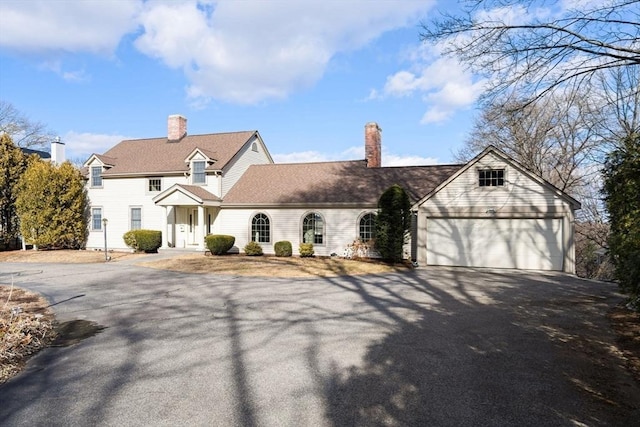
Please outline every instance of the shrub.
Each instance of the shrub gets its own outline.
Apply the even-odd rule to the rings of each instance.
[[[299,248],[299,252],[301,257],[312,257],[314,254],[313,244],[311,243],[300,243]]]
[[[162,235],[161,231],[140,229],[141,230],[130,230],[123,235],[123,239],[126,245],[132,248],[137,252],[156,253],[162,244]]]
[[[230,235],[208,235],[205,239],[206,245],[210,252],[214,255],[220,255],[224,254],[230,250],[233,246],[235,242],[235,237]]]
[[[162,244],[162,235],[161,231],[153,230],[144,230],[136,230],[135,236],[137,245],[139,251],[143,251],[147,253],[157,253],[158,248],[160,248]]]
[[[126,232],[123,236],[124,243],[129,247],[137,251],[137,247],[135,235],[135,230],[131,230]]]
[[[411,225],[410,198],[403,188],[397,185],[390,186],[380,197],[378,204],[378,212],[375,225],[376,233],[375,249],[379,252],[383,259],[389,262],[401,262],[403,258],[403,247],[408,237]]]
[[[292,246],[291,242],[287,241],[279,241],[274,244],[274,251],[276,256],[279,257],[288,257],[292,256]]]
[[[259,256],[263,255],[263,251],[261,246],[256,242],[254,241],[250,241],[252,242],[249,242],[245,245],[244,250],[245,254],[249,256]]]

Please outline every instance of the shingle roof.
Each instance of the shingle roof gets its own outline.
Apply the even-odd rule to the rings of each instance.
[[[188,170],[188,164],[183,160],[197,148],[200,148],[202,152],[213,157],[217,162],[208,168],[218,170],[222,169],[255,133],[255,131],[245,131],[239,132],[186,136],[178,142],[168,142],[167,138],[127,140],[121,142],[97,158],[107,158],[112,167],[104,171],[103,176],[136,173],[148,173],[153,174]]]
[[[247,204],[258,205],[262,204],[333,203],[352,203],[376,205],[381,194],[393,184],[398,184],[406,190],[413,202],[422,198],[459,169],[463,165],[446,165],[366,168],[366,161],[343,161],[335,162],[288,164],[270,164],[250,166],[243,176],[223,198],[223,205]]]
[[[194,195],[204,201],[220,201],[221,199],[215,195],[204,189],[203,187],[195,185],[189,185],[177,184],[176,187],[180,187]]]

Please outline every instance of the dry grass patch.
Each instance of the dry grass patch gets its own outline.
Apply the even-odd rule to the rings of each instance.
[[[314,257],[303,258],[299,257],[252,256],[240,255],[206,256],[200,254],[190,254],[168,259],[145,262],[137,264],[147,267],[192,273],[210,273],[249,276],[272,277],[326,277],[352,275],[376,274],[403,271],[407,271],[408,267],[401,265],[391,265],[374,261],[363,261],[338,258]]]
[[[9,284],[0,284],[0,385],[22,370],[28,358],[50,344],[56,336],[53,330],[54,322],[54,316],[47,301],[37,293],[14,287]]]
[[[0,262],[14,262],[37,263],[94,263],[105,262],[105,257],[104,252],[100,251],[84,250],[49,250],[45,251],[33,250],[18,250],[10,251],[0,252]],[[140,257],[148,254],[139,254],[124,252],[109,252],[108,254],[113,261],[128,259],[134,257]]]

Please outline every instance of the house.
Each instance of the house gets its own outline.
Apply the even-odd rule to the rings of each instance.
[[[312,242],[317,255],[341,254],[355,239],[368,240],[374,236],[374,219],[380,194],[393,184],[401,184],[412,200],[413,223],[409,256],[421,265],[443,265],[552,270],[574,273],[574,211],[580,208],[579,202],[538,177],[497,149],[490,147],[466,164],[398,167],[381,167],[381,130],[375,122],[366,124],[364,141],[366,160],[287,164],[275,164],[264,142],[257,131],[195,135],[188,135],[186,117],[175,115],[169,117],[167,137],[123,141],[103,154],[94,154],[86,161],[91,219],[88,248],[103,249],[106,237],[109,249],[126,249],[121,236],[128,230],[139,228],[162,230],[162,247],[204,250],[204,237],[208,234],[230,234],[236,237],[235,251],[240,251],[249,240],[261,244],[265,253],[273,253],[274,242],[289,240],[296,251],[300,242]],[[108,233],[104,233],[103,222],[108,217]]]

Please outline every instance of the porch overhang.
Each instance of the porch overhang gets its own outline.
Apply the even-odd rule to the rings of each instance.
[[[152,199],[156,206],[204,206],[219,207],[223,200],[199,186],[175,184]]]

